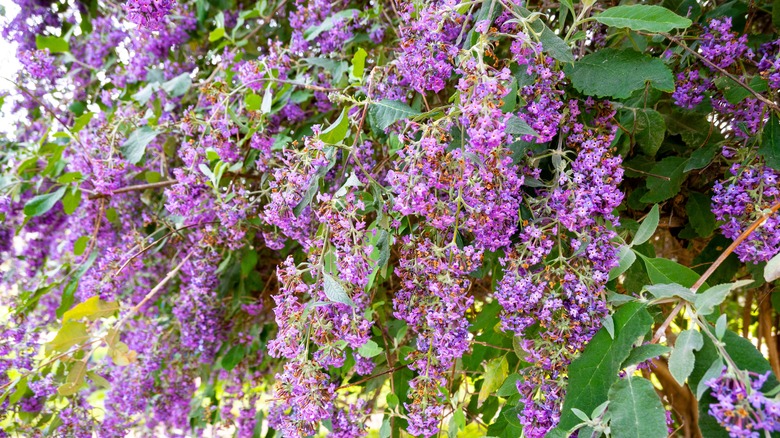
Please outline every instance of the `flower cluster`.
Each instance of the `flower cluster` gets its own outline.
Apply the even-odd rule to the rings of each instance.
[[[716,399],[717,403],[710,404],[708,413],[716,419],[720,425],[724,427],[732,438],[757,438],[767,433],[780,432],[780,400],[768,397],[761,391],[771,372],[761,374],[750,372],[740,372],[740,374],[749,377],[749,385],[725,367],[720,377],[704,382],[711,390],[711,395]]]
[[[558,421],[567,365],[594,335],[607,311],[603,295],[609,272],[617,263],[617,251],[611,242],[617,235],[608,228],[618,221],[612,212],[621,203],[623,195],[617,187],[622,178],[621,157],[612,155],[612,142],[616,128],[607,123],[614,111],[592,104],[592,128],[576,120],[581,111],[576,102],[569,103],[571,122],[566,142],[570,149],[559,151],[561,160],[551,190],[540,189],[532,205],[532,217],[524,220],[519,235],[520,240],[504,258],[505,273],[496,290],[496,297],[503,308],[502,326],[522,337],[521,347],[528,355],[523,359],[535,366],[524,370],[525,378],[517,383],[524,407],[520,415],[525,435],[532,437],[543,437]],[[574,154],[574,159],[567,163],[570,152]],[[533,337],[527,336],[531,330],[538,335]],[[531,171],[532,176],[539,178],[538,172]]]
[[[779,173],[764,165],[752,165],[744,166],[736,162],[730,169],[731,177],[724,181],[717,181],[713,187],[712,209],[718,220],[726,222],[721,226],[724,236],[735,240],[754,222],[763,216],[772,206],[780,201],[780,189],[778,185]],[[758,228],[745,238],[735,250],[741,261],[756,263],[769,260],[780,251],[780,220],[777,215],[772,215]]]

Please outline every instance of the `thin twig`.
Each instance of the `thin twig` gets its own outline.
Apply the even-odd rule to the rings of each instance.
[[[118,332],[122,325],[159,292],[165,284],[173,278],[188,260],[192,256],[193,252],[190,252],[185,258],[158,283],[139,303],[132,308],[114,325],[113,329]]]
[[[177,183],[177,180],[167,180],[154,183],[140,184],[138,185],[128,186],[115,190],[110,194],[96,194],[89,197],[89,199],[93,199],[108,198],[113,195],[149,189],[161,188],[168,187]]]
[[[383,372],[374,375],[368,376],[356,382],[341,386],[337,388],[336,387],[336,391],[347,388],[360,385],[366,382],[375,378],[380,377],[384,375],[390,374],[407,367],[407,365],[400,365],[402,366],[397,366],[389,369]]]
[[[712,62],[705,57],[689,47],[688,45],[678,38],[668,34],[660,33],[665,37],[676,43],[686,51],[693,55],[710,67],[718,71],[752,94],[757,99],[771,108],[776,112],[780,114],[780,107],[774,102],[768,99],[737,77]]]

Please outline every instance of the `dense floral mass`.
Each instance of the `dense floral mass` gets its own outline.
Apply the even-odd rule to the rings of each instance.
[[[0,436],[115,437],[136,436],[429,437],[703,436],[762,437],[780,431],[780,303],[776,289],[780,275],[780,51],[778,2],[549,2],[545,1],[161,0],[103,1],[17,0],[0,20],[21,67],[0,98],[11,123],[0,147]]]

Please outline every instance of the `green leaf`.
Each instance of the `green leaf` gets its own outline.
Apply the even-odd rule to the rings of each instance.
[[[350,306],[355,307],[355,304],[349,296],[344,288],[338,280],[334,278],[326,272],[322,272],[324,292],[327,298],[333,302],[344,304]]]
[[[583,94],[600,97],[612,97],[623,99],[630,97],[634,91],[645,88],[648,83],[657,90],[670,92],[674,91],[674,79],[671,71],[662,60],[631,50],[603,49],[579,59],[573,66],[566,66],[565,71],[575,88]]]
[[[573,63],[574,59],[570,46],[562,39],[557,35],[539,19],[528,19],[527,23],[535,35],[537,35],[542,46],[544,52],[548,53],[553,59],[565,63]],[[523,18],[531,18],[533,14],[530,10],[517,5],[516,9]],[[494,9],[499,10],[502,8],[497,7]]]
[[[706,237],[710,236],[717,226],[715,216],[712,212],[710,205],[711,201],[710,197],[704,194],[697,192],[690,192],[688,201],[686,204],[686,211],[691,225],[698,235],[702,237]]]
[[[655,204],[642,222],[634,236],[631,246],[641,245],[649,240],[655,232],[659,223],[660,217],[659,206]]]
[[[515,115],[513,115],[506,123],[505,132],[517,137],[518,136],[524,136],[528,135],[536,137],[538,136],[538,133],[532,128],[521,118]]]
[[[572,362],[569,368],[569,376],[568,387],[563,406],[558,430],[566,432],[581,422],[571,410],[576,408],[589,413],[607,400],[610,387],[619,378],[618,374],[622,364],[627,358],[634,343],[650,329],[653,320],[644,305],[636,302],[630,302],[620,307],[613,315],[615,326],[615,338],[611,338],[605,328],[599,330],[579,357]]]
[[[702,377],[700,382],[707,382],[718,377],[722,374],[724,366],[723,361],[721,357],[717,357],[715,360]],[[696,399],[700,401],[706,390],[710,388],[705,384],[696,385]]]
[[[221,27],[215,29],[209,33],[209,42],[213,42],[217,41],[225,36],[226,33],[225,28]]]
[[[64,397],[76,394],[82,385],[83,385],[86,374],[86,361],[79,360],[73,363],[68,373],[65,383],[59,387],[57,391],[59,395]]]
[[[74,213],[76,209],[81,203],[82,191],[77,189],[78,190],[73,190],[67,191],[62,200],[63,204],[63,210],[65,214],[70,215]]]
[[[628,358],[622,363],[621,368],[626,368],[660,356],[667,353],[671,350],[668,346],[656,344],[643,344],[632,350]]]
[[[87,374],[92,382],[98,386],[105,389],[109,389],[111,386],[110,382],[107,379],[93,371],[88,371]]]
[[[248,276],[252,271],[255,267],[258,261],[258,255],[256,251],[252,250],[247,250],[244,254],[241,260],[241,272],[244,277]]]
[[[119,304],[115,301],[108,302],[101,300],[98,296],[94,296],[78,304],[63,314],[63,324],[71,320],[78,320],[82,318],[86,318],[92,321],[114,315],[119,309]]]
[[[674,156],[665,158],[654,165],[648,173],[652,174],[647,177],[646,184],[648,191],[641,199],[642,202],[651,203],[655,203],[667,200],[678,194],[685,176],[684,171],[687,161],[687,159],[681,157]]]
[[[666,129],[666,125],[664,119],[660,113],[651,109],[642,109],[636,111],[634,129],[634,138],[642,153],[650,157],[654,157],[660,148],[665,137]]]
[[[243,345],[235,345],[229,349],[221,361],[221,365],[225,370],[229,371],[235,368],[236,364],[237,366],[245,356],[246,350]]]
[[[772,113],[769,122],[764,126],[761,140],[761,144],[758,150],[759,155],[763,156],[767,165],[776,170],[780,171],[780,120],[776,114]]]
[[[362,48],[359,48],[353,56],[352,61],[351,76],[358,82],[362,80],[364,74],[365,68],[365,60],[367,56],[367,52]]]
[[[171,96],[176,97],[183,95],[188,91],[192,83],[192,80],[189,73],[182,73],[174,78],[161,84],[161,88],[168,94]]]
[[[701,315],[709,315],[714,311],[715,307],[721,304],[725,299],[729,292],[736,288],[744,286],[753,282],[753,280],[742,280],[732,283],[716,285],[695,296],[694,304],[698,313]]]
[[[636,31],[661,32],[669,32],[674,29],[685,29],[691,25],[692,21],[676,14],[670,10],[660,6],[636,4],[638,5],[623,5],[610,8],[601,13],[594,16],[595,20],[610,27],[623,28],[629,28]]]
[[[75,121],[72,128],[71,127],[71,132],[76,133],[85,127],[93,117],[96,114],[92,112],[86,112],[78,117]]]
[[[256,111],[260,109],[262,101],[261,97],[255,93],[250,93],[245,96],[244,101],[247,110],[252,111]]]
[[[632,266],[635,261],[637,257],[633,250],[627,245],[622,245],[619,250],[618,255],[618,265],[609,272],[608,280],[612,280],[619,277],[620,275],[624,273]]]
[[[87,341],[90,337],[85,324],[80,322],[73,321],[69,321],[64,323],[53,340],[46,344],[46,352],[62,352],[66,351],[73,346]]]
[[[326,129],[320,133],[319,138],[324,142],[330,144],[339,144],[347,135],[349,127],[348,109],[344,108],[337,120]]]
[[[693,370],[695,360],[694,351],[700,350],[703,345],[703,339],[701,333],[695,330],[684,330],[678,336],[668,362],[670,372],[676,381],[683,387],[686,380]]]
[[[523,378],[517,373],[512,373],[506,378],[501,386],[497,391],[496,394],[501,397],[510,397],[518,394],[517,386],[516,385],[517,381]]]
[[[383,349],[373,340],[367,340],[369,341],[358,349],[358,354],[365,358],[372,358],[382,353]]]
[[[121,147],[121,152],[127,161],[133,164],[136,164],[143,158],[147,145],[160,133],[148,126],[143,126],[133,131]]]
[[[347,9],[336,13],[328,17],[319,24],[308,28],[304,31],[303,35],[306,41],[311,41],[317,37],[323,32],[325,32],[333,28],[335,24],[333,20],[345,20],[353,17],[354,14],[360,12],[356,9]]]
[[[35,196],[26,203],[23,210],[26,217],[34,217],[42,215],[49,211],[65,194],[66,190],[64,186],[55,191],[47,194]]]
[[[377,102],[371,103],[369,109],[369,116],[371,124],[378,130],[383,131],[392,124],[400,120],[404,120],[421,114],[404,103],[386,99]]]
[[[694,271],[671,260],[664,258],[649,258],[639,254],[645,264],[648,276],[654,284],[661,284],[678,283],[687,288],[692,286],[700,278],[699,274]]]
[[[63,38],[54,36],[48,36],[36,35],[36,45],[39,50],[48,49],[52,53],[60,53],[69,51],[69,45],[67,41]]]
[[[74,246],[74,255],[78,256],[82,255],[85,250],[90,238],[89,236],[81,236],[75,241]]]
[[[505,380],[508,374],[508,363],[505,356],[500,356],[502,357],[493,358],[485,364],[484,380],[478,396],[478,407],[482,405],[493,392],[500,388],[502,384]]]
[[[609,389],[609,411],[611,415],[610,427],[613,438],[667,438],[667,430],[665,410],[651,382],[645,378],[633,376],[629,376],[618,381]]]

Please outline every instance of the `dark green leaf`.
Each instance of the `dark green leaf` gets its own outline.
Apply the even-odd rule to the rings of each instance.
[[[589,413],[608,399],[608,390],[617,379],[621,366],[628,356],[634,343],[650,329],[653,320],[644,305],[636,302],[630,302],[620,307],[613,315],[615,326],[615,338],[611,338],[605,329],[599,330],[580,356],[572,362],[569,368],[569,382],[558,429],[566,432],[580,422],[571,409],[576,408]]]
[[[383,131],[392,124],[400,120],[404,120],[421,114],[404,103],[391,100],[385,99],[378,102],[371,103],[369,109],[369,115],[372,126],[381,131]]]
[[[696,272],[671,260],[664,258],[649,258],[639,254],[645,264],[647,273],[651,281],[655,284],[663,284],[678,283],[687,288],[692,286],[701,277]]]
[[[328,17],[319,24],[308,28],[303,33],[304,37],[307,41],[311,41],[321,34],[333,28],[335,24],[334,20],[340,21],[351,18],[355,14],[360,12],[356,9],[347,9],[338,12]]]
[[[687,160],[684,158],[673,156],[664,159],[653,166],[650,171],[651,175],[647,177],[646,183],[648,191],[641,199],[642,202],[651,203],[661,202],[673,197],[679,193],[683,181],[685,177],[684,170]]]
[[[127,161],[133,164],[137,164],[143,158],[147,145],[160,133],[148,126],[142,126],[133,132],[122,145],[121,150],[123,155]]]
[[[595,20],[603,24],[613,27],[622,28],[626,27],[637,31],[660,32],[669,32],[674,29],[683,29],[688,27],[693,23],[689,19],[682,17],[663,7],[654,5],[645,5],[638,4],[634,5],[623,5],[610,8],[601,13],[594,16]]]
[[[780,171],[780,120],[776,114],[772,113],[769,121],[764,127],[761,141],[761,145],[758,150],[759,154],[764,157],[766,164],[773,169]]]
[[[667,438],[667,429],[665,411],[652,383],[648,380],[641,377],[629,376],[618,381],[609,389],[609,411],[611,415],[610,428],[614,438]]]
[[[631,351],[629,357],[625,360],[621,366],[622,368],[626,368],[660,356],[670,351],[671,349],[665,345],[653,344],[648,343],[639,346]]]
[[[634,138],[642,153],[650,157],[654,157],[661,145],[665,137],[666,127],[664,119],[659,112],[651,109],[642,109],[636,111],[634,129]]]
[[[71,132],[76,133],[85,127],[93,117],[96,114],[92,112],[86,112],[78,117],[75,121],[72,128],[71,127]]]
[[[221,361],[222,366],[225,370],[230,371],[238,365],[245,356],[246,352],[244,345],[235,345],[229,349]]]
[[[651,57],[632,50],[619,50],[610,48],[600,50],[584,57],[565,70],[575,88],[584,94],[600,97],[612,97],[623,99],[630,97],[634,91],[645,88],[647,83],[658,90],[670,92],[674,90],[674,79],[671,71],[661,59]]]
[[[711,202],[710,197],[704,194],[696,192],[690,192],[688,201],[686,205],[686,210],[690,223],[698,235],[702,237],[707,237],[712,234],[717,225],[715,216],[712,212],[710,206]]]

